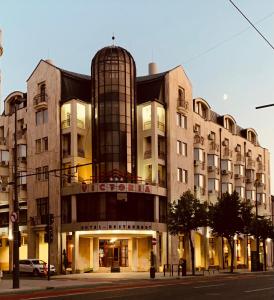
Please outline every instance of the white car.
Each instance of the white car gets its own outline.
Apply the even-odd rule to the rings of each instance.
[[[22,260],[19,260],[19,269],[20,273],[27,273],[35,275],[33,276],[46,275],[48,270],[48,266],[47,263],[42,260],[36,259],[26,259]],[[51,274],[55,274],[56,272],[55,266],[51,265],[50,266],[50,272]]]

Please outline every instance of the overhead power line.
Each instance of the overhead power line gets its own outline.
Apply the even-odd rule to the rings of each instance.
[[[237,6],[232,0],[229,0],[229,1],[238,11],[248,22],[256,31],[265,41],[274,51],[274,47],[267,39],[256,27],[247,17]]]

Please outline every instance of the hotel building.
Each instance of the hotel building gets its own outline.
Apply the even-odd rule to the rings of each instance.
[[[20,101],[17,111],[18,169],[19,180],[20,228],[22,239],[19,258],[38,258],[48,261],[48,245],[44,240],[48,202],[54,218],[51,248],[51,261],[61,272],[63,264],[64,249],[73,272],[82,272],[92,269],[96,271],[108,271],[111,266],[119,266],[122,271],[147,271],[150,266],[151,250],[156,256],[159,271],[168,263],[178,263],[179,258],[185,257],[190,268],[189,250],[184,236],[172,237],[168,234],[166,225],[167,203],[178,199],[182,193],[190,189],[202,201],[215,202],[222,193],[236,190],[243,201],[249,199],[254,205],[257,196],[259,215],[271,216],[269,151],[259,145],[257,133],[253,128],[242,129],[231,115],[217,115],[203,98],[192,98],[192,86],[181,65],[159,74],[154,63],[149,64],[149,75],[137,77],[134,59],[128,51],[118,46],[109,46],[98,51],[92,60],[90,76],[70,72],[57,67],[51,60],[41,60],[27,80],[27,93],[13,92],[5,100],[4,111],[0,119],[0,269],[12,269],[12,227],[9,216],[13,206],[13,187],[12,183],[14,162],[15,102]],[[210,236],[210,228],[201,228],[192,234],[196,257],[195,264],[196,268],[218,265],[222,268],[228,266],[230,253],[226,241]],[[255,249],[255,240],[238,235],[235,239],[235,262],[238,267],[250,267],[250,252]],[[268,242],[267,251],[267,264],[272,265],[272,247]]]

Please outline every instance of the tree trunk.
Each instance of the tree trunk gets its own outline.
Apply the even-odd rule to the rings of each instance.
[[[227,238],[230,248],[231,252],[231,263],[230,272],[233,273],[234,267],[234,256],[235,244],[233,236],[232,238]]]
[[[263,239],[263,245],[264,259],[264,271],[266,271],[267,270],[266,265],[266,246],[265,239]]]
[[[195,273],[195,263],[194,265],[195,259],[195,255],[193,243],[191,236],[191,232],[189,232],[188,235],[189,235],[189,239],[191,251],[191,255],[192,269],[192,274],[194,277]]]

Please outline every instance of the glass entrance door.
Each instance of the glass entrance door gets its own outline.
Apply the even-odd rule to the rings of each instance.
[[[102,267],[109,267],[114,266],[127,267],[128,265],[128,240],[112,239],[104,240],[99,240],[99,266]]]

